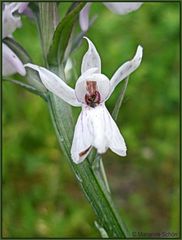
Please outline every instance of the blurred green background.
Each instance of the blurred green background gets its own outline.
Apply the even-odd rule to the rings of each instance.
[[[110,77],[121,64],[133,57],[139,43],[144,47],[144,55],[142,63],[139,69],[131,75],[123,104],[117,122],[128,146],[128,157],[121,158],[109,150],[103,157],[113,197],[122,217],[133,232],[168,232],[179,233],[179,84],[179,2],[163,3],[144,3],[140,9],[125,16],[115,15],[99,3],[93,3],[90,15],[98,14],[97,19],[88,33],[88,37],[94,42],[101,56],[103,73]],[[95,215],[83,194],[65,158],[60,150],[46,105],[42,99],[10,83],[3,83],[3,237],[100,237],[94,226]],[[37,64],[42,64],[41,48],[35,24],[23,16],[23,27],[15,32],[14,36],[17,41],[23,45]],[[72,55],[75,66],[71,85],[74,85],[76,78],[80,73],[81,58],[88,47],[84,41],[79,49]],[[122,84],[121,84],[106,104],[111,113],[113,108]],[[62,7],[67,8],[70,3],[61,3]]]

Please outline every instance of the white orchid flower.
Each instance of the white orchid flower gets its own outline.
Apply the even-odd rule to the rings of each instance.
[[[102,2],[109,10],[116,14],[123,15],[127,14],[138,9],[144,3],[140,2]],[[83,31],[87,31],[89,26],[89,14],[90,8],[92,3],[90,2],[88,3],[87,3],[80,13],[79,18],[80,26]]]
[[[28,4],[27,2],[15,2],[11,3],[4,3],[4,7],[2,17],[2,35],[3,39],[6,37],[12,37],[13,32],[18,28],[20,28],[22,24],[21,23],[21,18],[17,14],[15,15],[16,12],[20,14],[21,13],[25,10]],[[18,73],[23,76],[27,73],[26,72],[23,64],[21,61],[13,51],[12,51],[4,42],[2,46],[3,58],[3,76],[8,76],[13,74],[17,72]]]
[[[120,156],[126,156],[126,144],[116,124],[105,106],[105,102],[112,93],[118,84],[135,70],[137,69],[141,62],[143,50],[141,46],[138,46],[137,51],[133,59],[125,63],[118,69],[110,80],[105,75],[101,73],[101,59],[93,43],[89,39],[85,37],[87,39],[89,47],[83,58],[81,68],[81,74],[76,83],[75,90],[70,87],[61,79],[55,74],[44,68],[30,63],[25,65],[26,66],[38,71],[38,72],[43,83],[47,89],[65,101],[73,106],[81,106],[82,110],[76,124],[74,134],[71,150],[71,155],[74,162],[78,164],[85,159],[94,146],[100,154],[105,153],[108,148]]]

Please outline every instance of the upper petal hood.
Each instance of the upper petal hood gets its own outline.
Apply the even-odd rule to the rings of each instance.
[[[133,59],[125,63],[119,67],[119,68],[114,74],[110,81],[110,93],[108,97],[109,99],[109,97],[112,93],[115,88],[119,82],[120,82],[128,76],[134,71],[138,68],[141,62],[143,54],[143,48],[140,46],[138,46],[136,53]]]
[[[92,81],[96,82],[96,91],[98,91],[100,95],[100,102],[104,102],[107,97],[109,93],[110,88],[110,84],[109,80],[105,75],[100,73],[95,73],[97,72],[97,68],[91,68],[85,72],[79,78],[76,83],[75,89],[75,93],[79,101],[85,104],[85,96],[88,92],[87,91],[87,82]]]
[[[25,64],[26,67],[29,67],[35,70],[39,73],[41,80],[47,89],[52,92],[56,95],[62,99],[66,102],[73,106],[78,106],[82,105],[78,101],[75,94],[75,91],[70,87],[60,78],[55,74],[48,70],[42,67],[32,64]]]
[[[2,68],[3,72],[3,76],[7,76],[11,75],[15,73],[18,73],[23,76],[27,73],[26,72],[23,63],[21,61],[16,55],[6,44],[2,43],[3,59],[3,64]]]
[[[138,2],[130,2],[132,3],[128,2],[104,2],[103,4],[110,10],[114,13],[118,14],[123,15],[136,10],[141,7],[140,6],[144,3]]]
[[[81,74],[82,74],[91,68],[97,68],[97,73],[101,73],[101,60],[99,55],[93,43],[86,37],[84,37],[87,41],[89,46],[88,50],[83,57],[82,61],[81,70]]]

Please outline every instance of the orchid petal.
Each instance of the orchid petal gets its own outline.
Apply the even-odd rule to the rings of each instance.
[[[17,4],[17,8],[19,13],[22,13],[27,9],[29,2],[20,2],[18,3]]]
[[[79,163],[83,161],[87,156],[92,148],[93,147],[97,148],[98,153],[105,153],[108,148],[109,144],[109,140],[110,136],[108,134],[107,123],[105,120],[105,113],[106,109],[104,105],[100,105],[95,108],[91,108],[87,106],[83,106],[82,111],[78,119],[75,129],[72,146],[71,151],[72,158],[75,163]]]
[[[23,76],[27,73],[26,72],[23,63],[21,61],[16,55],[7,45],[3,43],[2,45],[3,55],[3,76],[7,76],[11,75],[15,73],[18,73]]]
[[[95,108],[91,108],[87,106],[83,106],[82,111],[77,121],[75,128],[74,134],[71,151],[71,155],[74,162],[78,164],[84,160],[87,156],[92,148],[92,146],[96,148],[98,153],[102,154],[106,152],[109,147],[112,151],[121,156],[126,156],[126,147],[124,139],[120,133],[118,128],[104,104],[101,104]]]
[[[125,63],[121,66],[119,68],[114,74],[110,81],[110,93],[108,97],[110,96],[117,85],[124,79],[128,76],[134,71],[138,68],[141,62],[143,53],[143,48],[140,46],[138,46],[136,53],[133,59]]]
[[[33,11],[32,12],[31,8],[27,7],[23,12],[23,14],[30,18],[32,20],[36,19],[35,18]]]
[[[105,106],[106,105],[102,105],[94,109],[95,114],[92,114],[92,122],[94,135],[94,139],[93,146],[97,148],[98,152],[99,153],[103,153],[109,148],[114,152],[119,155],[122,156],[126,156],[126,145],[124,140],[116,124],[112,118],[109,112]],[[97,108],[97,113],[96,111]]]
[[[82,74],[81,75],[77,81],[79,81],[79,79],[82,80],[80,79],[84,80],[88,75],[90,75],[94,74],[98,72],[98,68],[94,67],[92,68],[90,68],[87,70]]]
[[[109,112],[108,113],[108,121],[107,126],[109,130],[110,134],[109,132],[110,139],[109,137],[109,148],[114,152],[120,156],[126,156],[126,152],[127,150],[126,145],[124,139],[121,134],[115,122],[112,118]]]
[[[105,153],[107,150],[109,146],[110,131],[108,128],[108,112],[104,104],[101,104],[95,108],[90,109],[89,113],[89,117],[91,122],[93,135],[94,136],[92,145],[96,148],[98,153],[101,154]]]
[[[39,73],[41,80],[47,89],[62,99],[66,102],[73,106],[79,106],[81,105],[78,101],[75,94],[75,91],[70,87],[60,78],[56,75],[50,71],[42,67],[32,64],[29,63],[24,65],[27,67],[29,67],[35,70]]]
[[[87,3],[83,9],[81,11],[79,15],[79,19],[81,30],[82,28],[82,31],[86,32],[88,30],[89,24],[89,14],[91,3]]]
[[[73,161],[77,164],[81,162],[86,158],[90,151],[92,147],[91,147],[93,140],[93,134],[92,127],[89,120],[89,116],[87,115],[87,111],[82,110],[82,111],[80,114],[75,127],[74,135],[71,150],[71,154]]]
[[[114,13],[116,14],[123,15],[136,10],[141,7],[140,6],[144,3],[138,2],[130,2],[132,3],[126,2],[103,2],[104,5],[110,10]]]
[[[101,73],[101,60],[99,55],[93,43],[86,37],[83,37],[87,40],[89,47],[88,51],[87,51],[83,57],[81,68],[81,72],[82,74],[88,70],[88,69],[93,68],[98,68],[97,73]]]

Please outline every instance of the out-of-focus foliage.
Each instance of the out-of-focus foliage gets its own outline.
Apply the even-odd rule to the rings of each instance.
[[[131,75],[125,98],[118,119],[118,124],[128,146],[128,157],[122,158],[109,151],[103,157],[112,192],[121,214],[132,231],[139,232],[169,232],[178,233],[179,229],[179,137],[179,3],[160,3],[146,3],[137,11],[124,16],[118,16],[113,14],[100,3],[93,3],[90,15],[98,14],[98,18],[87,34],[97,47],[101,56],[103,72],[110,78],[120,64],[133,57],[138,43],[144,47],[144,54],[143,61],[139,69]],[[3,237],[99,237],[98,233],[94,227],[94,214],[77,185],[69,165],[59,149],[46,104],[38,97],[29,93],[24,90],[9,83],[3,83]],[[36,26],[24,16],[22,28],[17,30],[15,34],[17,41],[23,45],[33,59],[36,64],[41,64],[41,51]],[[79,49],[73,53],[75,68],[70,85],[74,85],[76,78],[80,73],[81,58],[87,47],[84,42]],[[107,103],[108,108],[112,111],[122,83]],[[78,111],[74,109],[75,119]]]

